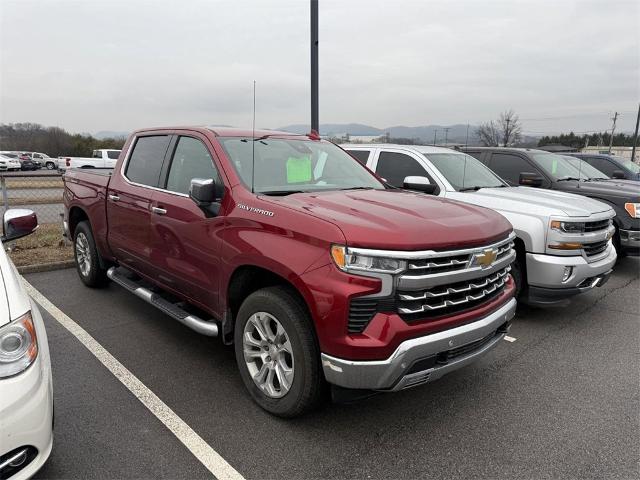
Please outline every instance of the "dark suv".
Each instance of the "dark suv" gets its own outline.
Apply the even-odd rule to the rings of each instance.
[[[462,150],[478,159],[511,185],[517,185],[555,190],[582,195],[599,200],[611,206],[617,212],[614,221],[616,228],[614,240],[619,256],[630,255],[640,255],[640,192],[635,182],[611,179],[607,180],[598,179],[591,176],[563,156],[536,149],[528,149],[497,147],[469,147]]]
[[[583,160],[608,176],[615,179],[622,179],[640,181],[640,166],[630,160],[620,157],[606,154],[586,153],[564,153],[563,155],[573,156]]]

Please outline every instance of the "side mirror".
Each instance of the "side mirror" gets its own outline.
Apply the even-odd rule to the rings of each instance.
[[[542,186],[544,181],[543,177],[536,173],[526,172],[521,172],[519,176],[519,184],[523,186],[538,187]]]
[[[38,228],[38,223],[36,215],[33,211],[25,209],[13,209],[5,211],[3,218],[3,231],[2,242],[5,242],[15,240],[30,234]]]
[[[625,175],[624,171],[620,170],[614,170],[612,173],[612,178],[615,179],[625,179]]]
[[[408,176],[404,178],[403,185],[404,189],[420,191],[429,194],[433,194],[436,190],[436,184],[431,184],[428,178],[423,176]]]
[[[197,205],[208,213],[214,216],[218,214],[220,205],[217,201],[217,197],[216,193],[217,189],[216,183],[214,179],[209,179],[195,178],[191,180],[190,185],[189,196]]]

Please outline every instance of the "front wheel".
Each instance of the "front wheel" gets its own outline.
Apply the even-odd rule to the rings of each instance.
[[[98,253],[90,225],[87,221],[82,221],[76,227],[74,234],[74,252],[76,267],[78,273],[83,283],[88,286],[94,288],[104,286],[108,281],[106,270],[101,267]]]
[[[318,406],[324,398],[327,390],[320,364],[320,353],[314,333],[313,324],[305,306],[300,298],[285,287],[277,286],[259,290],[250,295],[243,303],[238,312],[234,336],[236,359],[243,382],[256,403],[265,410],[280,417],[291,418],[302,414]]]
[[[55,164],[52,162],[47,162],[46,165],[47,170],[54,170],[55,168]]]

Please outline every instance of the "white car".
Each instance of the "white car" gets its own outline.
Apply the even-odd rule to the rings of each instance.
[[[51,453],[53,440],[53,399],[51,365],[45,327],[37,306],[28,296],[21,284],[19,275],[3,249],[0,249],[0,478],[14,480],[30,478],[41,468]],[[4,231],[1,241],[6,242],[29,234],[37,228],[37,218],[31,210],[6,210],[3,221]]]
[[[70,168],[91,168],[110,169],[114,168],[120,154],[122,150],[112,149],[99,149],[92,152],[92,157],[62,157],[58,167],[59,171],[64,171]]]
[[[17,157],[18,156],[14,157],[3,154],[0,154],[0,171],[17,171],[21,169],[21,164]]]

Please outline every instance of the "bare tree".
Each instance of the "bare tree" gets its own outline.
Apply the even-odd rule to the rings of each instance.
[[[522,128],[518,117],[512,109],[501,113],[497,120],[481,124],[476,131],[476,135],[484,146],[508,146],[518,143],[522,137]]]

